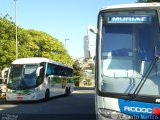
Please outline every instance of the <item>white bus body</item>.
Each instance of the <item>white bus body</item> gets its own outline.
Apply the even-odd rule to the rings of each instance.
[[[95,73],[96,87],[96,95],[95,100],[96,112],[98,120],[105,120],[112,119],[116,120],[121,119],[160,119],[159,114],[160,116],[160,61],[159,63],[160,49],[160,3],[135,3],[133,4],[117,5],[105,7],[101,9],[98,16],[97,32],[94,28],[92,31],[96,32],[97,36],[96,45],[96,69]]]
[[[12,62],[11,68],[9,69],[8,74],[7,86],[6,99],[8,101],[30,101],[35,100],[48,99],[51,97],[64,94],[69,95],[73,90],[73,84],[72,75],[73,69],[61,63],[45,58],[40,58],[36,57],[38,58],[24,58],[18,59]]]

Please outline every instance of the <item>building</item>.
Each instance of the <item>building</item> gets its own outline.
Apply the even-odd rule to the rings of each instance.
[[[84,38],[84,57],[88,59],[91,58],[93,58],[93,44],[92,37],[87,35],[85,35]]]

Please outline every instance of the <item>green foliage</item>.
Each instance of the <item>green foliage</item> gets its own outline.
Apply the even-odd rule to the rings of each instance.
[[[11,62],[15,59],[15,39],[14,41],[15,37],[14,39],[15,34],[14,36],[15,32],[15,27],[14,23],[6,19],[6,17],[2,18],[0,18],[0,70],[2,70],[4,68],[9,66]]]
[[[156,2],[160,2],[160,0],[137,0],[138,3],[145,3]]]
[[[62,43],[57,39],[44,32],[35,30],[26,30],[22,28],[18,27],[17,34],[18,32],[18,58],[33,57],[44,57],[57,61],[64,63],[67,65],[72,66],[73,62],[72,58],[71,57],[67,52]],[[11,62],[16,59],[15,56],[15,49],[16,51],[15,44],[15,27],[16,29],[15,23],[8,19],[8,15],[7,15],[3,17],[0,17],[0,45],[0,71],[6,67],[10,66]]]
[[[44,32],[32,30],[29,30],[27,31],[29,36],[28,41],[29,45],[28,43],[28,49],[30,49],[31,53],[35,53],[32,55],[35,57],[44,57],[57,61],[64,63],[71,66],[73,62],[73,60],[72,59],[64,48],[62,43],[57,40],[59,39],[54,38],[46,33]]]
[[[83,73],[82,66],[81,68],[80,64],[78,60],[76,60],[73,65],[74,72],[73,73],[73,77],[75,82],[79,82],[82,77]]]
[[[91,63],[89,64],[90,68],[91,69],[93,74],[95,73],[95,64],[93,63]]]
[[[89,87],[92,83],[91,81],[93,80],[89,79],[86,79],[86,83]]]

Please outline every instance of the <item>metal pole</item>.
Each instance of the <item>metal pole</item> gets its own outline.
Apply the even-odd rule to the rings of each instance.
[[[16,3],[17,0],[14,0],[15,4],[15,19],[16,31],[16,37],[15,35],[16,39],[16,59],[18,59],[18,42],[17,37],[18,39],[17,34],[17,17],[16,19],[17,16]]]

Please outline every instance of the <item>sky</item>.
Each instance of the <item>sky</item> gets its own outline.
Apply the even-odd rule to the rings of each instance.
[[[90,25],[97,26],[97,16],[100,9],[105,6],[112,5],[122,4],[133,3],[137,1],[135,0],[17,0],[17,18],[17,25],[22,28],[27,29],[33,29],[46,32],[47,33],[53,37],[58,39],[60,41],[65,45],[65,39],[67,39],[66,42],[66,48],[68,52],[73,58],[77,58],[84,57],[84,37],[87,33],[87,26]],[[3,15],[9,14],[13,21],[15,20],[14,13],[14,0],[0,0],[0,13]],[[95,37],[93,34],[93,43],[95,46]]]

